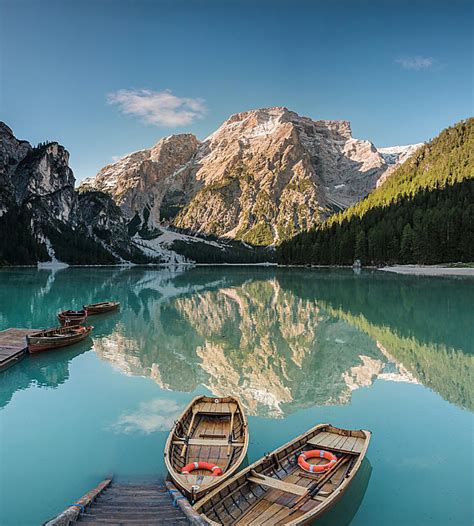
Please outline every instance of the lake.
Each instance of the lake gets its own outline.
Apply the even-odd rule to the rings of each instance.
[[[187,403],[198,394],[240,396],[249,417],[250,443],[248,455],[249,463],[318,423],[328,422],[340,427],[369,429],[374,435],[362,470],[341,503],[318,523],[325,526],[434,525],[471,525],[473,520],[474,280],[469,278],[435,278],[404,276],[374,271],[320,270],[262,267],[199,267],[191,269],[105,268],[25,269],[0,269],[0,328],[55,326],[58,311],[108,299],[121,301],[121,311],[88,319],[94,326],[93,338],[67,349],[30,356],[0,375],[0,525],[36,525],[55,515],[112,472],[118,480],[164,477],[163,447],[170,427]]]

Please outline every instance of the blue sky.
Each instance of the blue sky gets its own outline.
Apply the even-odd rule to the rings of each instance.
[[[55,139],[70,150],[72,167],[78,180],[91,175],[120,155],[155,144],[161,137],[175,133],[192,132],[202,139],[220,125],[230,114],[258,107],[283,106],[316,119],[346,119],[351,121],[354,135],[382,146],[420,142],[433,137],[443,128],[473,114],[473,4],[469,1],[371,1],[367,0],[287,1],[201,1],[41,0],[0,0],[0,52],[1,64],[0,119],[5,121],[18,137],[34,143]]]

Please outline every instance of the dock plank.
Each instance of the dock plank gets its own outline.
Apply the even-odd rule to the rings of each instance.
[[[163,484],[158,483],[136,484],[115,484],[109,478],[59,515],[47,522],[45,526],[63,526],[77,523],[126,525],[131,524],[143,525],[147,524],[176,526],[190,524],[201,526],[206,524],[177,489],[167,482]]]
[[[0,332],[0,371],[6,370],[8,368],[17,363],[25,356],[27,348],[26,336],[33,333],[38,332],[39,329],[10,328]]]

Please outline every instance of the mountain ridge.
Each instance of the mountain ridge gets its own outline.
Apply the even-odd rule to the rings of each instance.
[[[79,188],[100,190],[110,194],[129,220],[136,217],[142,228],[152,230],[164,222],[187,232],[240,240],[256,245],[273,245],[321,222],[335,210],[343,209],[367,194],[382,175],[407,157],[406,150],[393,151],[388,161],[370,141],[353,138],[349,121],[315,121],[282,107],[270,107],[233,114],[216,130],[201,142],[191,134],[182,134],[165,137],[152,147],[134,152],[103,168],[95,177],[84,180]],[[408,146],[411,155],[418,145]]]
[[[365,264],[409,263],[428,264],[458,261],[469,262],[474,259],[474,155],[474,118],[468,118],[442,131],[438,136],[418,150],[408,161],[397,168],[391,176],[365,198],[346,210],[329,218],[321,227],[301,234],[279,247],[279,263],[328,264],[351,264],[357,258]]]
[[[182,264],[196,261],[206,263],[256,263],[272,259],[274,255],[267,251],[255,249],[239,242],[222,241],[172,232],[162,227],[157,228],[151,236],[143,230],[139,236],[137,225],[127,219],[108,193],[92,190],[76,191],[74,174],[69,166],[69,152],[61,145],[53,140],[33,147],[29,142],[15,138],[12,130],[0,121],[0,233],[0,265],[28,265],[40,263],[52,266],[102,264],[128,264],[137,263]],[[165,143],[175,144],[174,138]],[[155,152],[159,160],[160,152]]]

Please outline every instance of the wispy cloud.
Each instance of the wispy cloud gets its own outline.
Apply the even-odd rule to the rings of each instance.
[[[136,432],[147,434],[157,431],[166,431],[171,429],[175,420],[182,410],[184,408],[174,401],[170,400],[157,399],[147,402],[142,402],[137,411],[121,415],[116,423],[111,426],[115,432],[128,434]]]
[[[410,57],[399,58],[394,61],[401,65],[404,69],[411,70],[421,70],[428,69],[432,67],[436,64],[436,60],[431,57],[414,56]]]
[[[207,110],[204,100],[186,97],[180,97],[173,95],[170,90],[159,91],[154,91],[146,89],[135,89],[131,90],[123,89],[107,94],[107,100],[108,104],[117,105],[122,113],[138,116],[145,122],[153,125],[171,127],[187,125],[206,114]]]

